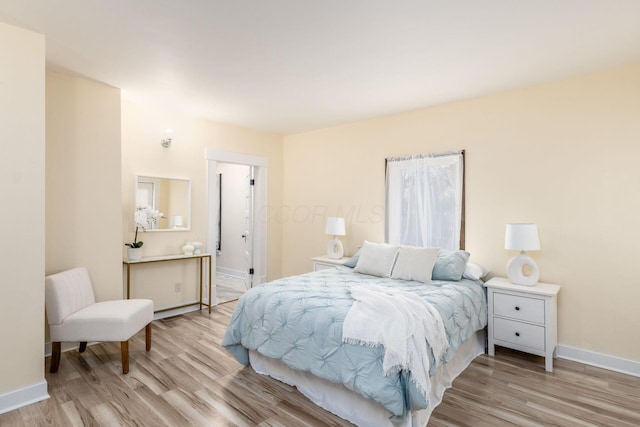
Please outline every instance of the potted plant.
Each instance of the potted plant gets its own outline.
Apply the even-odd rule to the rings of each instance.
[[[131,260],[136,260],[141,259],[141,247],[143,246],[143,242],[137,239],[139,229],[141,229],[143,232],[152,227],[156,223],[158,219],[163,217],[163,214],[156,210],[148,206],[143,207],[137,207],[134,216],[135,223],[136,227],[135,231],[134,240],[132,243],[124,243],[128,248],[128,258]]]

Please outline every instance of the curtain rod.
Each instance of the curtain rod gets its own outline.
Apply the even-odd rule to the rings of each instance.
[[[464,150],[458,150],[456,151],[450,151],[438,153],[421,154],[417,155],[413,155],[398,157],[392,157],[384,159],[388,162],[391,161],[400,161],[404,160],[417,159],[429,157],[439,157],[455,155],[464,155]]]

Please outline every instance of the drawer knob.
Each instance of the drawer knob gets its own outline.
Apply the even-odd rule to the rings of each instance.
[[[518,307],[517,305],[515,308],[516,311],[519,311],[520,309],[519,305]]]
[[[521,333],[517,332],[514,334],[518,337],[521,335],[519,334]]]

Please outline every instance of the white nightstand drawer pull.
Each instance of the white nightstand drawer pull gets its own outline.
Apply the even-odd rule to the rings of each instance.
[[[504,319],[494,318],[493,323],[494,329],[493,333],[496,340],[541,351],[545,351],[545,327],[539,326]]]
[[[496,292],[494,295],[494,314],[498,316],[504,317],[536,323],[545,324],[545,306],[544,299],[534,298],[500,293]]]

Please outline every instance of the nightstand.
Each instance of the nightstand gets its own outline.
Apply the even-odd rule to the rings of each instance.
[[[552,373],[553,365],[553,359],[557,343],[557,295],[560,289],[559,285],[544,283],[538,283],[534,286],[524,286],[512,284],[508,279],[496,277],[488,281],[483,285],[487,288],[488,310],[488,354],[493,357],[495,353],[495,345],[506,347],[545,357],[545,370]]]
[[[313,264],[313,271],[320,271],[318,270],[333,268],[341,265],[349,259],[349,257],[344,257],[337,259],[333,259],[326,256],[320,256],[312,258]]]

